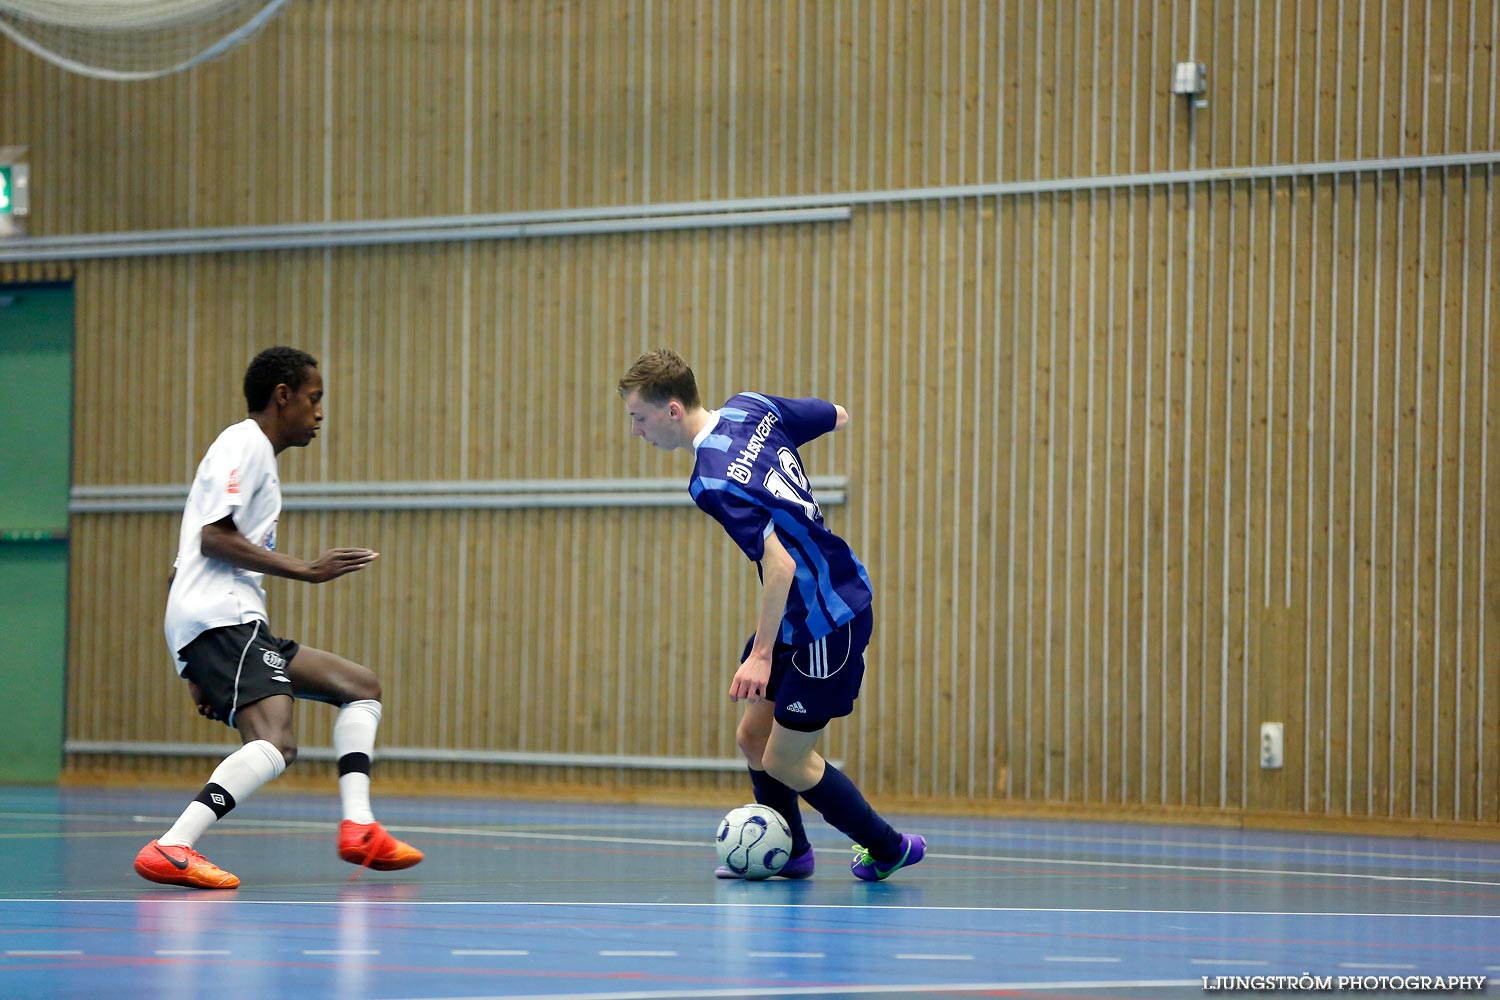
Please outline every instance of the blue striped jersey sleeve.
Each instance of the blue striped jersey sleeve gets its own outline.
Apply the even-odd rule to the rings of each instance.
[[[781,431],[798,447],[836,428],[837,412],[835,404],[819,398],[786,398],[750,392],[743,394],[757,399],[777,413]]]

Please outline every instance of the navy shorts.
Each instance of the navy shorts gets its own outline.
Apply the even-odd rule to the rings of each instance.
[[[178,653],[185,666],[182,676],[198,686],[204,699],[215,711],[216,717],[232,727],[238,709],[274,695],[282,694],[295,697],[292,681],[285,671],[300,648],[296,641],[278,638],[271,634],[265,622],[253,622],[215,628],[203,632]]]
[[[774,719],[788,729],[806,732],[820,731],[832,719],[850,715],[860,690],[865,670],[864,653],[872,634],[873,612],[867,608],[850,621],[810,645],[794,646],[777,641],[773,650],[771,675],[767,687],[767,699],[775,704]],[[741,663],[748,656],[754,641],[753,634],[741,654]]]

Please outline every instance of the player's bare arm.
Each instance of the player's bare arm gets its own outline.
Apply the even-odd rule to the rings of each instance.
[[[755,636],[750,655],[740,666],[733,679],[729,693],[732,701],[744,700],[753,705],[763,700],[772,669],[772,654],[796,570],[795,562],[773,531],[765,537],[761,563],[762,577],[761,605]]]
[[[834,429],[836,431],[841,429],[848,424],[850,418],[846,410],[842,405],[834,404],[836,412],[836,421]]]
[[[312,562],[270,550],[255,544],[238,531],[232,517],[226,517],[219,521],[204,526],[202,530],[202,551],[204,555],[247,570],[312,583],[321,583],[361,570],[378,558],[378,553],[364,548],[337,548],[328,550]]]

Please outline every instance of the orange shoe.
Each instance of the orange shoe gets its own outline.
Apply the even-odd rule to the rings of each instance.
[[[180,846],[161,846],[157,840],[152,840],[138,854],[134,863],[135,871],[144,878],[156,883],[204,889],[233,889],[241,885],[238,877],[217,867],[192,848]]]
[[[379,823],[361,824],[345,819],[340,825],[338,852],[341,859],[360,866],[383,871],[404,869],[414,866],[423,860],[425,854],[389,834]]]

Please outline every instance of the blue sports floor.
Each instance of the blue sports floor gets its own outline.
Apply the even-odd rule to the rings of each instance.
[[[819,866],[811,881],[724,882],[713,879],[712,832],[729,801],[692,808],[519,801],[380,798],[376,812],[392,831],[428,852],[425,863],[406,872],[353,874],[335,855],[336,797],[262,793],[235,811],[197,844],[206,856],[242,878],[240,890],[213,892],[170,889],[141,881],[130,866],[137,849],[164,830],[193,792],[0,788],[0,834],[7,862],[0,880],[0,998],[212,999],[529,997],[565,1000],[807,996],[1203,997],[1203,977],[1293,975],[1341,976],[1500,975],[1500,844],[1276,834],[1203,828],[891,816],[899,827],[928,836],[928,859],[882,884],[853,881],[846,841],[820,821],[809,825]]]

